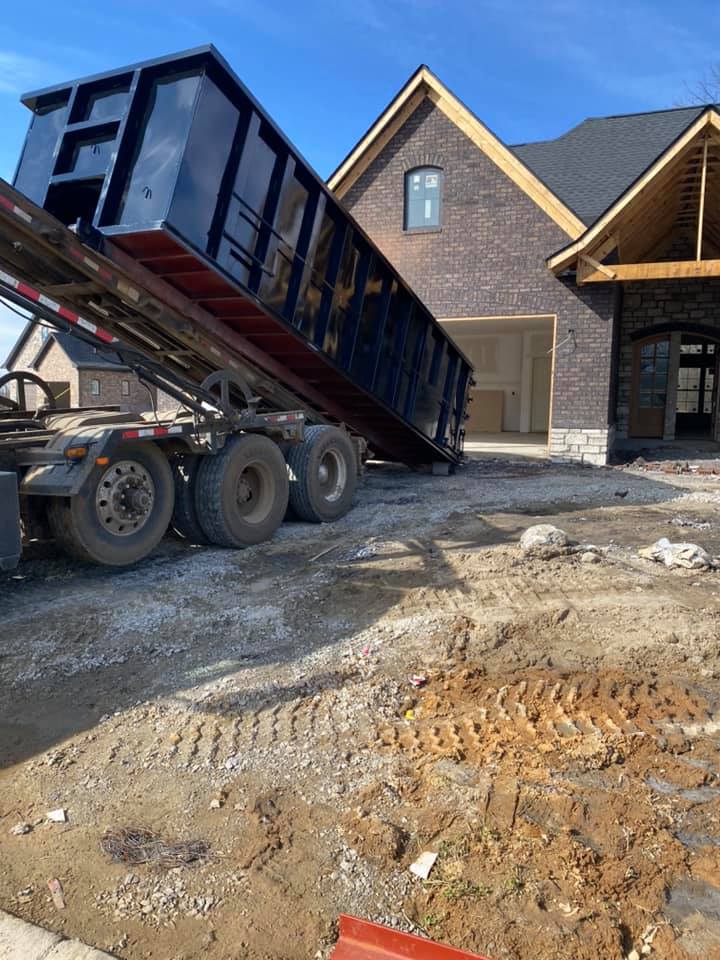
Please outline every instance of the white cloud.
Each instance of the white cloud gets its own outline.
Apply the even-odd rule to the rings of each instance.
[[[513,33],[507,37],[536,60],[552,64],[553,72],[564,68],[566,74],[582,83],[641,107],[672,106],[684,95],[686,85],[701,77],[709,66],[720,59],[715,40],[720,23],[720,9],[707,8],[702,30],[698,18],[688,28],[679,7],[662,5],[641,0],[611,0],[603,5],[601,15],[588,20],[588,5],[580,0],[548,0],[540,6],[533,0],[516,0],[514,6]],[[477,7],[498,21],[507,21],[508,6],[504,0],[482,0]]]
[[[40,83],[48,67],[40,60],[11,51],[0,50],[0,91],[5,93],[18,94],[23,92],[33,85]]]

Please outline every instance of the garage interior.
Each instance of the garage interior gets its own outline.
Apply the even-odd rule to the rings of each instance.
[[[440,321],[474,366],[475,385],[472,390],[466,439],[466,452],[470,454],[486,454],[547,457],[555,319],[553,315],[529,316],[474,318],[447,318]]]

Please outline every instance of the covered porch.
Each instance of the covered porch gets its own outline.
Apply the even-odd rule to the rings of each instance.
[[[699,445],[712,454],[720,438],[720,394],[718,390],[720,351],[720,114],[711,106],[583,236],[547,261],[558,277],[574,269],[577,287],[611,283],[617,286],[613,327],[613,366],[609,403],[609,427],[613,430],[615,449],[668,448],[693,450]]]

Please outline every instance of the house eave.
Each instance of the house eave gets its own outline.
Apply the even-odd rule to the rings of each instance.
[[[462,133],[466,136],[490,159],[573,240],[580,236],[586,229],[586,224],[519,158],[458,98],[423,64],[412,76],[328,180],[328,185],[341,199],[425,98],[430,99]]]

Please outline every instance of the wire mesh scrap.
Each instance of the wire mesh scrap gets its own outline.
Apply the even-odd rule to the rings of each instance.
[[[143,828],[130,827],[115,831],[107,831],[100,842],[102,851],[109,855],[114,862],[130,864],[150,863],[168,868],[187,865],[209,859],[211,855],[211,846],[209,842],[201,840],[187,841],[167,841],[153,832]]]

